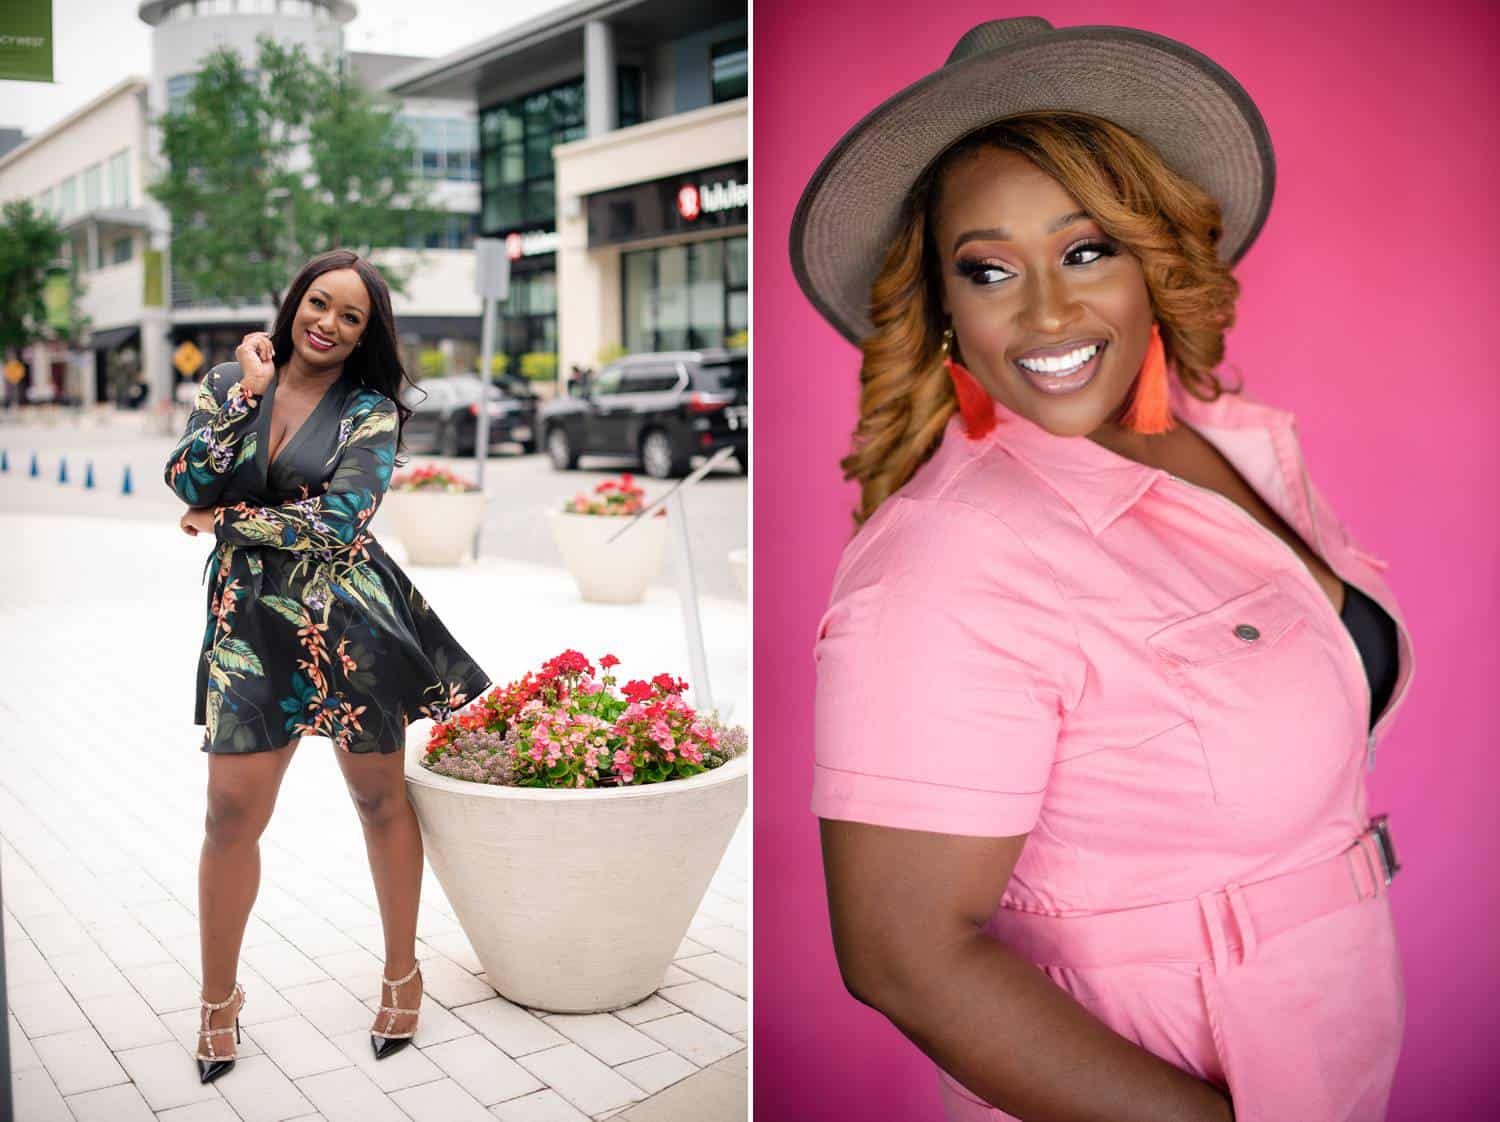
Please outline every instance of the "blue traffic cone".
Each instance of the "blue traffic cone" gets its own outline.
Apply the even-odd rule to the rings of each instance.
[[[40,473],[37,454],[34,451],[32,454],[29,475],[32,477],[38,477]]]
[[[91,460],[86,462],[86,471],[84,485],[84,489],[94,489],[95,485],[94,474]]]
[[[127,495],[132,494],[132,487],[130,467],[126,465],[124,471],[122,490],[122,494]]]
[[[60,461],[58,480],[59,483],[64,484],[68,482],[66,458],[62,457]]]
[[[0,473],[8,473],[9,468],[8,461],[8,452],[4,449],[0,449]]]

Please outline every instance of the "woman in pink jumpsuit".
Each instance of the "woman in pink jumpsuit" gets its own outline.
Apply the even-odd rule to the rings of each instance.
[[[1363,776],[1412,679],[1413,650],[1379,560],[1362,550],[1307,476],[1292,416],[1239,390],[1206,395],[1237,290],[1224,265],[1242,253],[1265,217],[1273,177],[1263,122],[1234,80],[1181,44],[1125,29],[1050,29],[1043,20],[998,20],[967,35],[944,71],[890,100],[836,147],[805,193],[792,240],[799,279],[822,313],[865,349],[861,429],[845,468],[864,484],[863,524],[845,551],[818,635],[814,812],[825,821],[825,850],[841,968],[872,978],[865,946],[896,944],[859,904],[912,876],[911,868],[851,871],[826,845],[844,823],[968,839],[1025,839],[982,934],[1025,959],[1117,1035],[1228,1096],[1239,1122],[1379,1122],[1384,1116],[1405,1022],[1402,982],[1387,893],[1396,860],[1382,819],[1372,829]],[[1173,126],[1160,93],[1130,86],[1146,52],[1160,51],[1153,74],[1190,60],[1254,128],[1244,146],[1197,124],[1212,161],[1262,154],[1259,188],[1218,181],[1195,234],[1191,206],[1161,195],[1180,244],[1136,247],[1145,235],[1110,207],[1149,214],[1149,162],[1108,128],[1072,117],[1074,148],[1044,121],[1032,131],[972,134],[997,118],[1052,109],[1116,121],[1170,149]],[[901,139],[912,183],[902,216],[882,230],[872,214],[827,218],[880,159],[867,151],[884,130]],[[912,1009],[920,966],[909,967],[897,1015],[871,1000],[937,1060],[948,1118],[994,1122],[1013,1118],[942,1068],[946,1047]],[[1136,66],[1086,70],[1093,85],[1055,108],[1016,76],[1008,93],[993,76],[1052,71],[1069,57],[1119,46]],[[1347,623],[1359,599],[1386,626],[1388,677],[1375,697],[1379,653],[1357,644]],[[1116,200],[1089,206],[1088,179],[1057,154],[1084,150],[1115,173]],[[945,124],[914,92],[925,86],[950,114],[968,80],[986,94]],[[1176,372],[1148,397],[1153,348],[1166,351]],[[1083,1099],[1043,1088],[1058,1116],[1083,1117]],[[867,225],[878,231],[861,267],[850,244]],[[1212,97],[1179,77],[1175,95],[1198,106]],[[929,877],[937,883],[965,851],[955,843]],[[1217,239],[1221,272],[1192,254]],[[1099,1117],[1150,1116],[1125,1100]],[[1150,102],[1159,125],[1129,111]],[[1185,299],[1194,286],[1221,299]]]

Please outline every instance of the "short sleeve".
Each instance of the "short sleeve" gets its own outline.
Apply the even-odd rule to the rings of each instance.
[[[1036,823],[1065,714],[1082,695],[1086,666],[1069,611],[1050,568],[1008,526],[988,512],[955,500],[889,499],[847,548],[816,642],[815,761],[812,809],[819,817],[976,837],[1026,834]]]

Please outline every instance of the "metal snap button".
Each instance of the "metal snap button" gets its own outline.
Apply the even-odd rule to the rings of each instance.
[[[1258,629],[1251,625],[1247,624],[1242,624],[1235,627],[1234,632],[1237,637],[1246,642],[1252,642],[1256,640],[1260,637],[1260,633]]]

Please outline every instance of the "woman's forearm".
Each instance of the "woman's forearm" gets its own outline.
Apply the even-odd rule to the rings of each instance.
[[[929,953],[900,980],[890,980],[867,999],[956,1080],[987,1101],[1027,1122],[1225,1122],[1234,1118],[1228,1095],[1113,1032],[1036,967],[978,931],[941,953]]]

